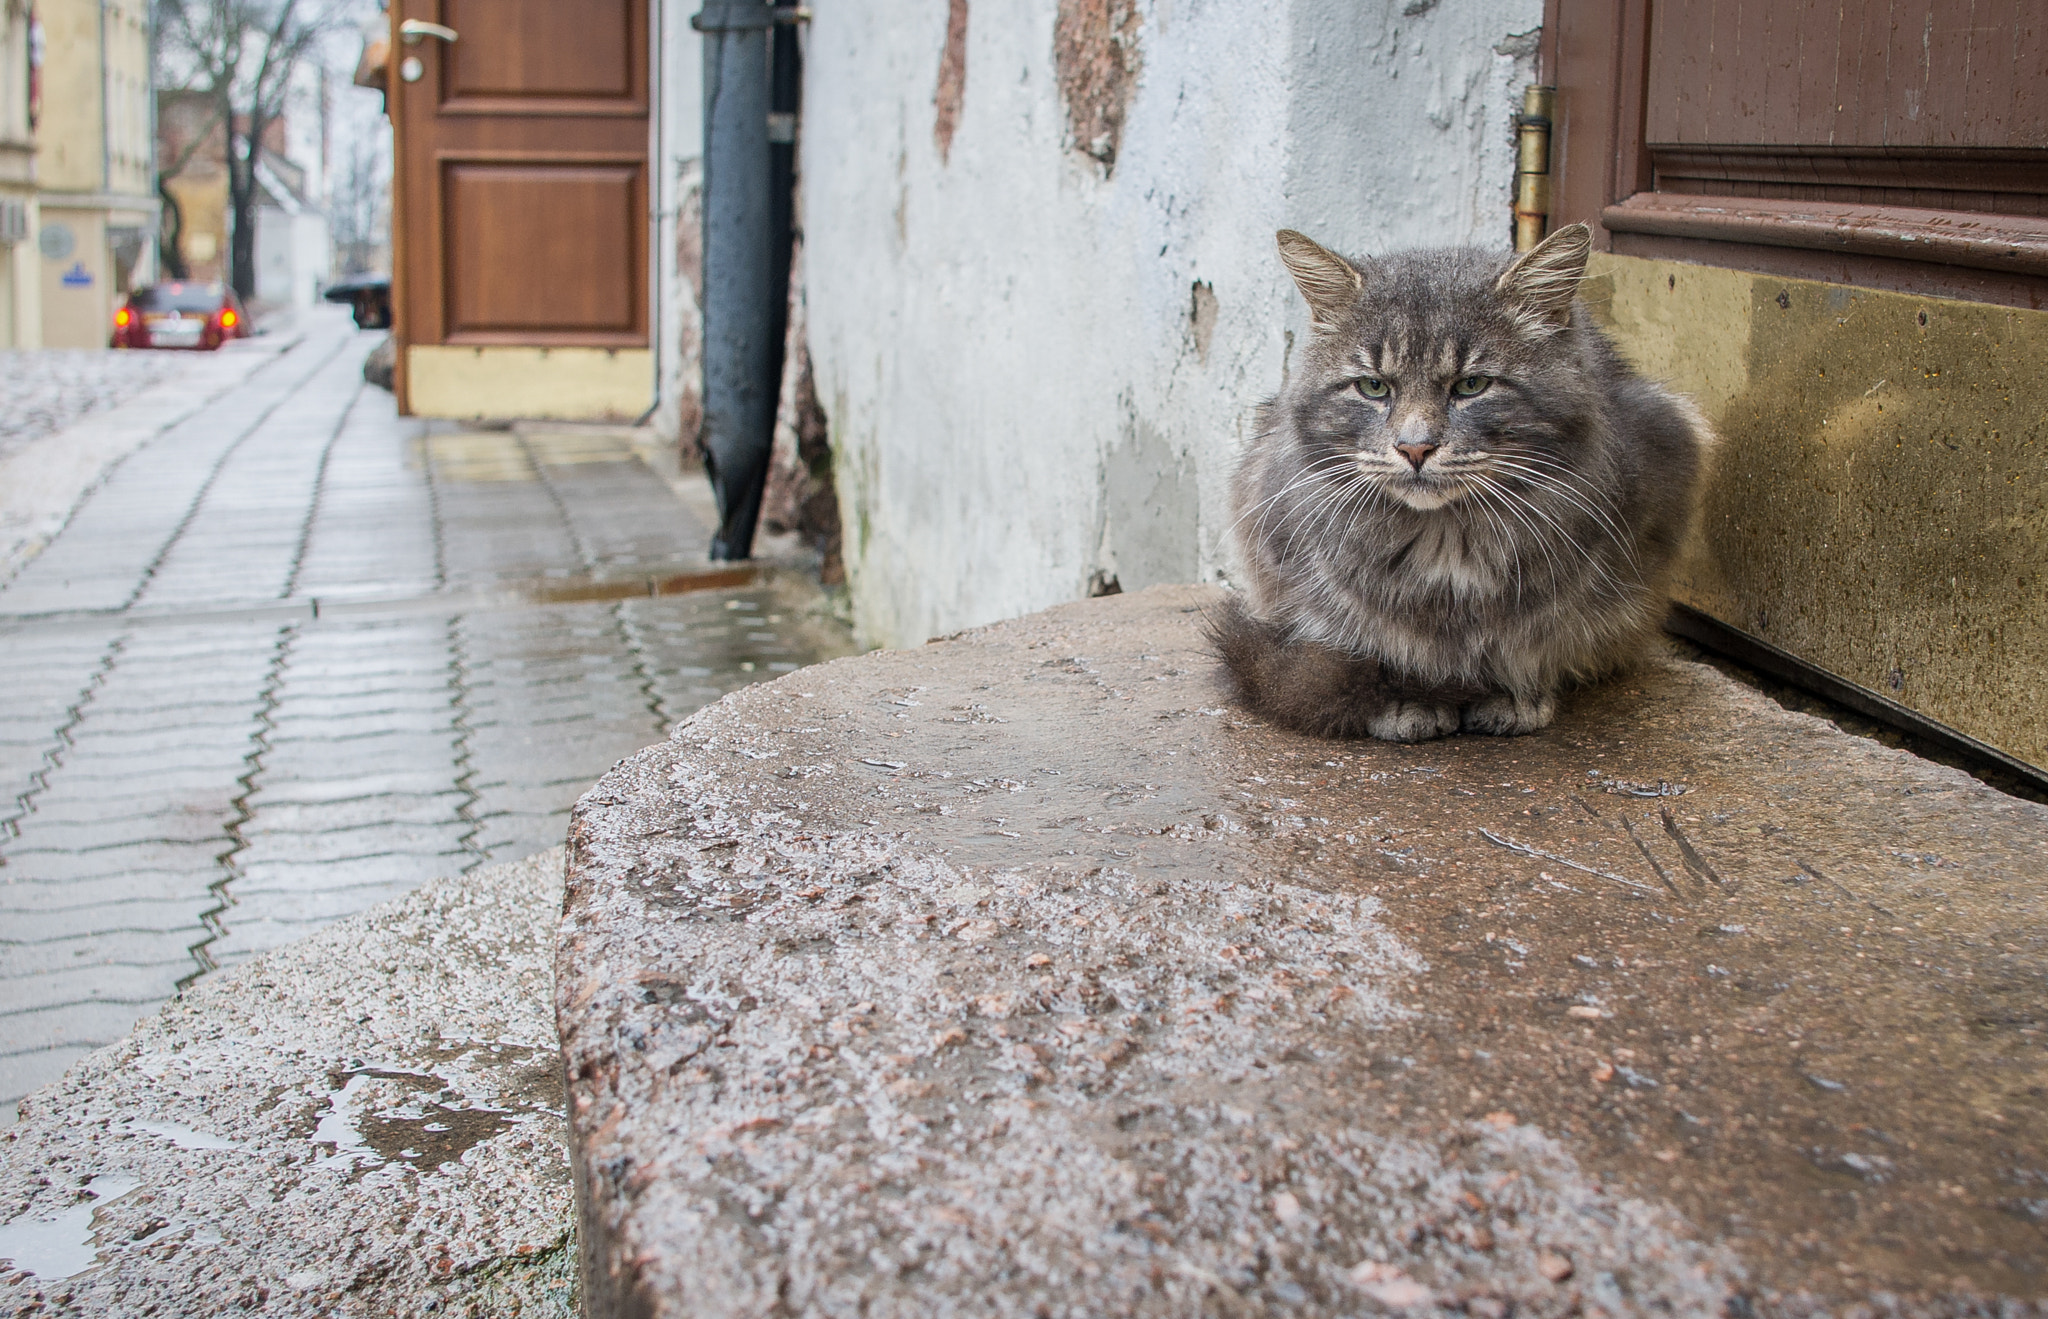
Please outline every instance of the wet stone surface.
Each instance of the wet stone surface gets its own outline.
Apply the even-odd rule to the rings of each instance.
[[[354,332],[345,316],[309,317],[291,339],[264,340],[239,382],[170,415],[90,488],[55,539],[0,584],[0,1010],[0,1114],[91,1049],[111,1043],[181,986],[436,878],[560,844],[574,798],[620,757],[661,738],[674,722],[733,688],[845,649],[844,633],[814,617],[817,593],[789,574],[726,582],[722,589],[650,596],[646,583],[701,572],[710,527],[649,460],[642,436],[616,428],[550,427],[471,432],[397,418],[390,396],[362,383],[361,358],[381,336]],[[42,446],[59,458],[69,431]]]
[[[87,1058],[59,1085],[26,1101],[19,1123],[0,1134],[0,1313],[31,1315],[220,1315],[248,1311],[281,1316],[514,1315],[567,1319],[574,1314],[569,1174],[563,1140],[560,1072],[549,1013],[551,931],[560,905],[560,849],[432,885],[190,989],[120,1044]]]
[[[53,434],[90,412],[107,408],[200,360],[196,354],[148,350],[127,351],[62,349],[0,351],[0,459],[42,436]]]
[[[1206,589],[1164,588],[1075,605],[911,650],[844,660],[735,695],[608,774],[575,815],[557,981],[590,1313],[1009,1313],[1968,1314],[2042,1313],[2048,1093],[2042,1016],[2048,811],[1780,707],[1704,666],[1670,660],[1573,698],[1543,734],[1404,745],[1316,742],[1264,726],[1225,702],[1199,630]]]

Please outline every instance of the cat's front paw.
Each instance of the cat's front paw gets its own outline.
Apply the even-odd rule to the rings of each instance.
[[[1455,706],[1396,701],[1368,722],[1368,730],[1375,739],[1405,743],[1411,743],[1447,735],[1458,730],[1460,714]]]
[[[1547,693],[1534,698],[1524,698],[1502,693],[1466,706],[1462,715],[1462,727],[1467,731],[1506,736],[1530,733],[1548,726],[1554,718],[1557,704],[1555,696]]]

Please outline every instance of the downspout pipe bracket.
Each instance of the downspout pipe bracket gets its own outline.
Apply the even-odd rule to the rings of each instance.
[[[689,21],[695,31],[711,33],[756,30],[772,27],[808,23],[812,17],[812,11],[806,7],[767,7],[758,3],[726,3],[707,5]]]

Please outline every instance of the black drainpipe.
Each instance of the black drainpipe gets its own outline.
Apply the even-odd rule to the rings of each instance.
[[[800,79],[799,50],[793,24],[809,16],[793,2],[772,4],[759,0],[708,0],[691,25],[704,35],[703,442],[722,521],[709,550],[714,561],[749,558],[770,456],[786,329],[794,159],[794,123]]]

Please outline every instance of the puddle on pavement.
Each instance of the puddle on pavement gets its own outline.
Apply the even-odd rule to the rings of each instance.
[[[95,1220],[100,1208],[140,1188],[141,1182],[131,1177],[104,1175],[91,1179],[81,1190],[89,1198],[49,1219],[37,1220],[25,1215],[0,1226],[0,1262],[48,1281],[58,1281],[80,1274],[97,1264],[101,1253],[95,1239]]]
[[[152,1136],[166,1141],[177,1148],[190,1151],[207,1150],[242,1151],[245,1147],[241,1143],[173,1124],[136,1121],[118,1123],[112,1130],[120,1134]]]
[[[439,1061],[457,1060],[505,1071],[511,1084],[485,1100],[471,1095],[457,1081],[439,1071],[359,1063],[334,1075],[308,1142],[331,1150],[316,1166],[345,1169],[354,1177],[391,1164],[425,1171],[459,1163],[466,1152],[508,1130],[546,1116],[560,1117],[560,1092],[552,1058],[528,1047],[451,1041],[430,1051]]]

